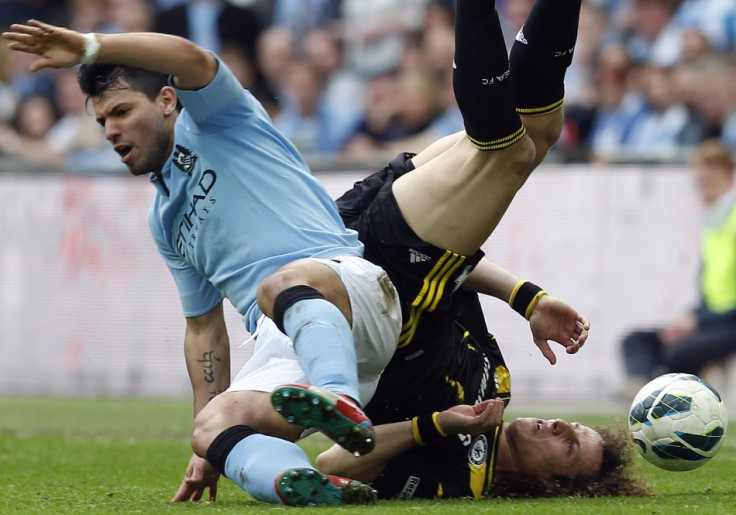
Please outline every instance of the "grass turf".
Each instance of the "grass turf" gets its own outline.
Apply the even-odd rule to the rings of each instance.
[[[220,481],[216,502],[173,504],[169,502],[181,482],[190,454],[191,404],[183,401],[0,398],[0,514],[108,513],[278,513],[300,509],[265,504],[253,500],[226,479]],[[736,437],[730,434],[719,454],[704,466],[693,471],[676,473],[663,471],[641,461],[640,473],[648,477],[657,495],[650,498],[604,498],[592,499],[570,498],[527,500],[484,499],[478,501],[456,500],[426,501],[379,501],[378,506],[311,508],[316,511],[363,513],[414,514],[418,512],[463,514],[492,513],[527,513],[538,510],[546,514],[594,513],[598,515],[639,513],[656,514],[696,513],[701,514],[736,514]],[[589,424],[612,426],[616,415],[588,415],[567,412],[566,418]],[[312,437],[304,443],[306,451],[313,457],[328,443],[325,439]]]

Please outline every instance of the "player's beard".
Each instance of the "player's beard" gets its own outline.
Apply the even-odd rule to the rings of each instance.
[[[131,151],[133,154],[127,165],[131,174],[137,176],[160,171],[164,164],[170,153],[170,149],[169,138],[160,131],[152,131],[151,137],[146,142],[143,146],[135,145]]]

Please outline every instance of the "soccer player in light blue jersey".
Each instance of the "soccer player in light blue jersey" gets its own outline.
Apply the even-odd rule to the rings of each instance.
[[[230,385],[230,348],[221,304],[226,297],[243,316],[250,333],[277,331],[288,335],[311,385],[319,387],[319,400],[333,409],[323,419],[311,421],[352,453],[370,453],[376,441],[373,427],[359,406],[370,398],[380,375],[396,349],[402,318],[397,293],[384,271],[362,258],[363,248],[354,231],[345,228],[334,202],[313,176],[294,146],[274,128],[261,104],[242,86],[221,59],[184,39],[164,34],[84,34],[32,20],[4,34],[13,49],[40,55],[30,69],[71,67],[83,62],[78,78],[110,143],[134,176],[149,174],[156,191],[149,214],[149,224],[156,243],[175,280],[186,320],[185,355],[193,389],[195,414]],[[223,431],[218,440],[221,451],[232,458],[225,467],[228,476],[258,499],[289,504],[361,503],[374,497],[373,490],[359,483],[328,478],[313,470],[305,453],[291,442],[240,425]],[[194,456],[189,467],[195,473],[207,466],[204,457]]]

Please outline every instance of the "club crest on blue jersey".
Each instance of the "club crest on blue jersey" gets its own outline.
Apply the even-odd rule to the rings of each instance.
[[[183,172],[190,176],[198,158],[192,151],[181,145],[176,144],[172,162]]]

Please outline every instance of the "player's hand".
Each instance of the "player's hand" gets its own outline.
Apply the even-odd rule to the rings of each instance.
[[[568,354],[574,354],[578,352],[587,340],[590,324],[586,317],[578,312],[562,300],[549,296],[542,296],[534,308],[529,321],[534,341],[537,346],[550,363],[554,365],[557,361],[554,353],[550,347],[549,341],[554,341],[563,346]]]
[[[217,490],[217,484],[220,474],[208,461],[198,456],[193,454],[186,471],[185,477],[175,496],[172,498],[172,502],[191,501],[197,501],[201,499],[204,494],[205,490],[209,489],[209,501],[215,501]]]
[[[84,42],[83,36],[75,31],[55,26],[35,20],[30,20],[25,24],[14,24],[10,26],[10,31],[2,33],[2,37],[9,41],[8,48],[14,50],[41,56],[30,65],[29,69],[32,73],[43,68],[67,68],[79,64],[83,52]]]
[[[457,405],[438,414],[437,422],[446,434],[466,434],[479,435],[501,425],[503,419],[504,405],[503,401],[499,399],[489,399],[473,406],[469,405]]]

